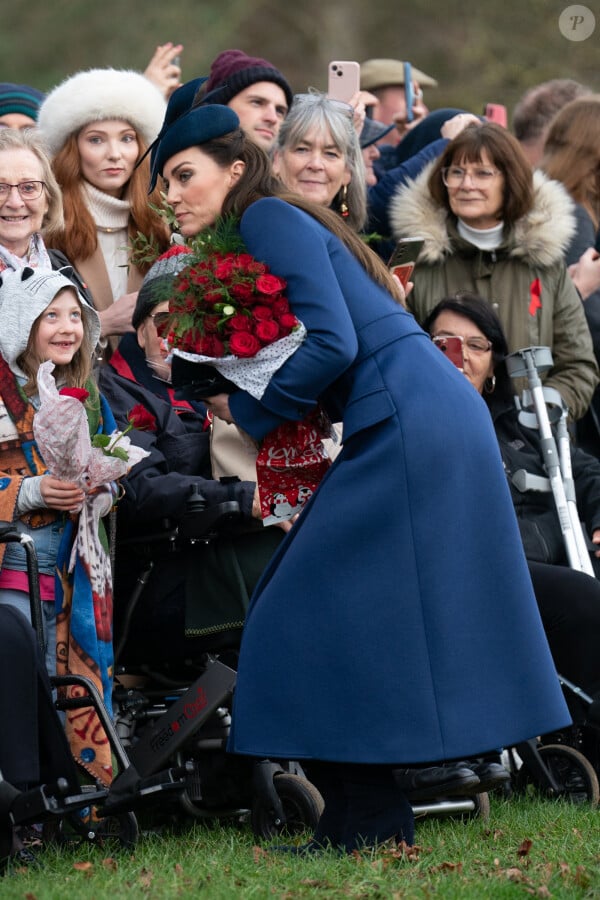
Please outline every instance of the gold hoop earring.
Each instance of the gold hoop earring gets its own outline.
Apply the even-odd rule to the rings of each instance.
[[[349,215],[349,209],[347,201],[348,192],[347,185],[344,185],[342,189],[340,201],[340,213],[343,218],[347,218]]]

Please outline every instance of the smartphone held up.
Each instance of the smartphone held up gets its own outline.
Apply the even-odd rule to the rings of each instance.
[[[344,102],[349,103],[352,98],[360,89],[360,66],[358,62],[354,61],[333,60],[328,64],[328,89],[327,93],[330,98]]]
[[[464,368],[463,341],[462,336],[450,336],[443,335],[433,337],[433,343],[441,350],[451,363],[455,366],[462,372]]]
[[[423,238],[419,237],[412,237],[400,239],[388,261],[388,267],[392,273],[399,279],[404,289],[411,278],[416,263],[424,242]]]

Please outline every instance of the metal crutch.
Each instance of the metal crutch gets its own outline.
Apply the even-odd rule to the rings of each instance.
[[[559,394],[551,389],[544,389],[539,375],[548,371],[553,365],[552,353],[549,347],[528,347],[506,356],[507,371],[512,378],[523,377],[527,378],[530,396],[532,400],[541,437],[542,456],[554,499],[569,563],[572,568],[594,577],[594,572],[576,506],[566,422],[567,410]],[[557,424],[561,452],[560,453],[552,431],[546,397],[559,409]],[[532,484],[532,479],[539,483],[540,479],[530,475],[528,484],[524,483],[523,490],[528,486],[541,489]],[[529,403],[526,397],[525,407]]]

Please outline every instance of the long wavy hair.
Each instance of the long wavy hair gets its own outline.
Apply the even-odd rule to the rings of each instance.
[[[78,135],[74,133],[69,136],[54,158],[52,165],[63,194],[65,224],[63,230],[54,238],[51,246],[62,251],[75,264],[92,256],[98,245],[96,224],[84,199],[81,163],[77,142]],[[161,216],[153,210],[149,204],[161,206],[161,196],[157,188],[148,196],[147,189],[150,178],[150,162],[147,156],[134,171],[125,188],[123,198],[130,203],[128,235],[131,240],[140,232],[149,241],[157,244],[158,255],[166,250],[169,244],[169,231]],[[136,131],[140,159],[145,152],[146,148],[140,133]],[[152,264],[149,260],[136,266],[143,275]]]
[[[60,188],[52,169],[52,165],[42,140],[34,128],[17,129],[7,128],[0,128],[0,154],[9,151],[28,151],[36,157],[41,167],[45,193],[48,205],[48,209],[43,219],[42,226],[42,234],[46,242],[51,245],[64,227],[63,202]]]
[[[592,220],[596,231],[600,225],[600,95],[592,95],[569,102],[553,119],[546,138],[541,166],[548,176],[561,182],[574,200],[585,208]]]
[[[389,292],[400,303],[401,295],[397,285],[383,262],[361,239],[336,212],[331,209],[311,202],[298,195],[285,190],[273,174],[270,160],[263,149],[249,140],[240,128],[223,136],[201,144],[200,149],[224,169],[241,159],[245,164],[244,171],[225,198],[222,211],[223,215],[232,214],[240,217],[253,202],[266,197],[277,197],[306,212],[339,238],[358,260],[372,278]]]
[[[297,147],[306,137],[309,132],[316,129],[318,134],[322,136],[329,134],[334,144],[342,155],[350,175],[345,198],[343,197],[344,189],[340,189],[331,203],[331,209],[339,213],[344,198],[348,208],[347,224],[358,232],[365,226],[367,215],[367,190],[364,164],[358,136],[353,125],[353,111],[349,105],[330,99],[324,94],[314,92],[296,95],[292,106],[280,127],[275,153],[282,154]]]
[[[58,384],[83,388],[91,377],[93,348],[85,315],[82,315],[83,329],[83,339],[81,345],[74,355],[70,363],[66,365],[57,365],[52,373]],[[26,347],[16,360],[18,366],[28,378],[23,389],[27,396],[32,396],[38,393],[37,376],[39,367],[45,360],[39,357],[35,349],[37,336],[41,320],[45,313],[45,309],[35,320],[30,331]],[[82,305],[77,295],[77,289],[73,287],[72,292],[77,298],[78,305],[82,310]],[[70,290],[68,287],[62,290]]]

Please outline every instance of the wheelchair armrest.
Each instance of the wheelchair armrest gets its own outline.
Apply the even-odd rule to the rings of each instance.
[[[189,539],[207,538],[226,529],[228,525],[239,522],[242,516],[240,505],[237,501],[230,500],[203,509],[186,512],[180,522],[179,532],[182,537]]]

